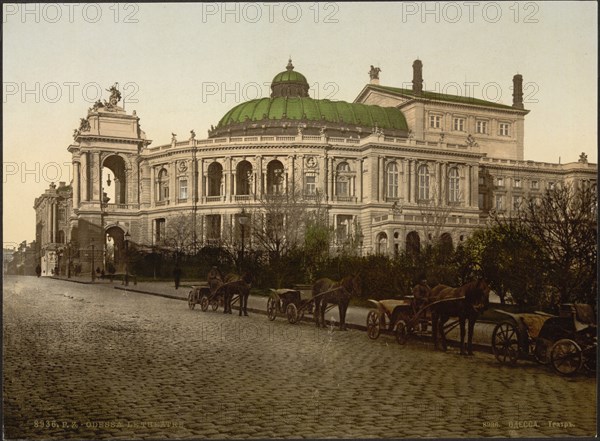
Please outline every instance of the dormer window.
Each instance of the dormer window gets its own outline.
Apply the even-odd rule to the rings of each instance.
[[[488,132],[488,123],[487,121],[479,120],[476,123],[476,133],[481,134],[487,134]]]
[[[429,118],[429,124],[430,128],[438,129],[441,128],[441,121],[442,117],[439,115],[430,115]]]

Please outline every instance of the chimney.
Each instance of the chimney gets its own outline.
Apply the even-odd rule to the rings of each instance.
[[[423,90],[422,63],[418,58],[413,64],[413,71],[412,90],[415,95],[421,95]]]
[[[521,109],[524,109],[523,100],[523,92],[522,88],[523,80],[522,75],[516,74],[513,78],[513,107]]]

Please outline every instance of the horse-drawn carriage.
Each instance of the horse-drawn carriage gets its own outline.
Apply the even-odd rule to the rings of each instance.
[[[533,359],[544,365],[550,364],[557,373],[568,376],[573,375],[583,368],[588,371],[595,371],[596,365],[597,340],[596,333],[596,318],[591,305],[575,304],[563,304],[561,308],[559,317],[541,312],[515,314],[499,310],[495,310],[506,315],[507,319],[495,326],[492,336],[492,350],[497,360],[504,364],[515,365],[519,359]]]
[[[347,276],[338,282],[327,278],[318,279],[314,285],[304,285],[298,286],[294,289],[272,289],[267,304],[267,316],[272,322],[280,314],[285,314],[289,322],[293,324],[298,322],[306,313],[314,315],[317,326],[325,326],[325,313],[337,305],[339,310],[340,329],[346,330],[345,319],[351,295],[360,295],[360,279],[356,276]]]
[[[241,277],[231,274],[226,277],[224,282],[220,282],[211,286],[209,283],[195,286],[192,286],[192,290],[188,293],[188,305],[190,309],[194,309],[199,302],[202,312],[208,311],[209,307],[216,312],[220,306],[224,307],[224,312],[231,312],[231,306],[239,301],[240,305],[240,315],[247,315],[247,302],[251,281],[251,276],[247,273]]]
[[[428,329],[432,329],[432,334],[436,348],[438,347],[437,336],[441,336],[442,349],[446,350],[446,334],[457,326],[461,326],[461,354],[472,354],[472,343],[473,327],[479,315],[488,305],[489,287],[483,279],[478,279],[466,284],[459,288],[454,288],[444,285],[438,285],[428,292],[427,296],[418,299],[413,296],[406,296],[400,299],[376,300],[368,299],[377,308],[368,312],[367,319],[367,335],[372,339],[377,339],[384,328],[394,333],[398,344],[405,344],[409,335],[428,335]],[[465,325],[468,320],[468,331],[467,353],[464,349]],[[455,321],[447,321],[451,317],[458,317]]]
[[[299,289],[271,289],[271,293],[267,302],[267,315],[269,320],[272,321],[280,314],[285,315],[289,323],[294,324],[303,318],[305,313],[312,314],[314,307],[314,303],[312,299],[312,290],[309,285],[310,290],[297,288]]]

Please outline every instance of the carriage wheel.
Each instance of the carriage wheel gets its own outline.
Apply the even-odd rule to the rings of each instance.
[[[267,315],[269,320],[271,321],[275,320],[276,316],[277,316],[278,300],[274,297],[269,297],[268,301],[267,302]]]
[[[195,307],[196,303],[194,293],[194,291],[190,291],[188,297],[188,306],[190,310],[193,310]]]
[[[220,303],[218,299],[213,299],[215,300],[210,301],[210,305],[213,312],[218,310],[219,304]]]
[[[299,318],[298,309],[295,304],[291,303],[287,306],[286,312],[288,320],[289,323],[294,324],[298,322]]]
[[[581,367],[583,363],[582,351],[580,346],[574,341],[570,339],[562,339],[554,343],[550,352],[550,357],[553,368],[558,373],[565,376],[570,376],[575,374]]]
[[[396,323],[395,328],[395,334],[398,344],[402,345],[406,344],[408,337],[408,330],[406,324],[403,320],[400,320]]]
[[[202,311],[205,312],[208,310],[209,302],[208,296],[204,295],[201,298],[200,302],[200,306]]]
[[[379,312],[371,310],[368,314],[366,324],[367,330],[367,334],[370,339],[377,339],[380,334],[380,316]]]
[[[516,328],[511,322],[504,322],[497,325],[494,329],[492,337],[492,346],[493,352],[497,360],[501,363],[515,365],[518,359],[520,351],[518,333]]]

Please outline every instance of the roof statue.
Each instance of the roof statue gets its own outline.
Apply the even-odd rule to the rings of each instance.
[[[588,163],[588,157],[586,153],[584,152],[582,152],[579,157],[579,158],[578,162],[586,164]]]
[[[107,110],[113,110],[117,108],[118,107],[118,103],[121,99],[121,94],[119,90],[118,89],[118,82],[116,82],[110,87],[111,88],[106,90],[110,92],[110,96],[108,102],[105,99],[104,104],[104,108],[105,106]]]
[[[378,67],[374,67],[372,64],[370,69],[369,74],[371,80],[375,79],[379,79],[379,74],[381,71],[382,70]]]

